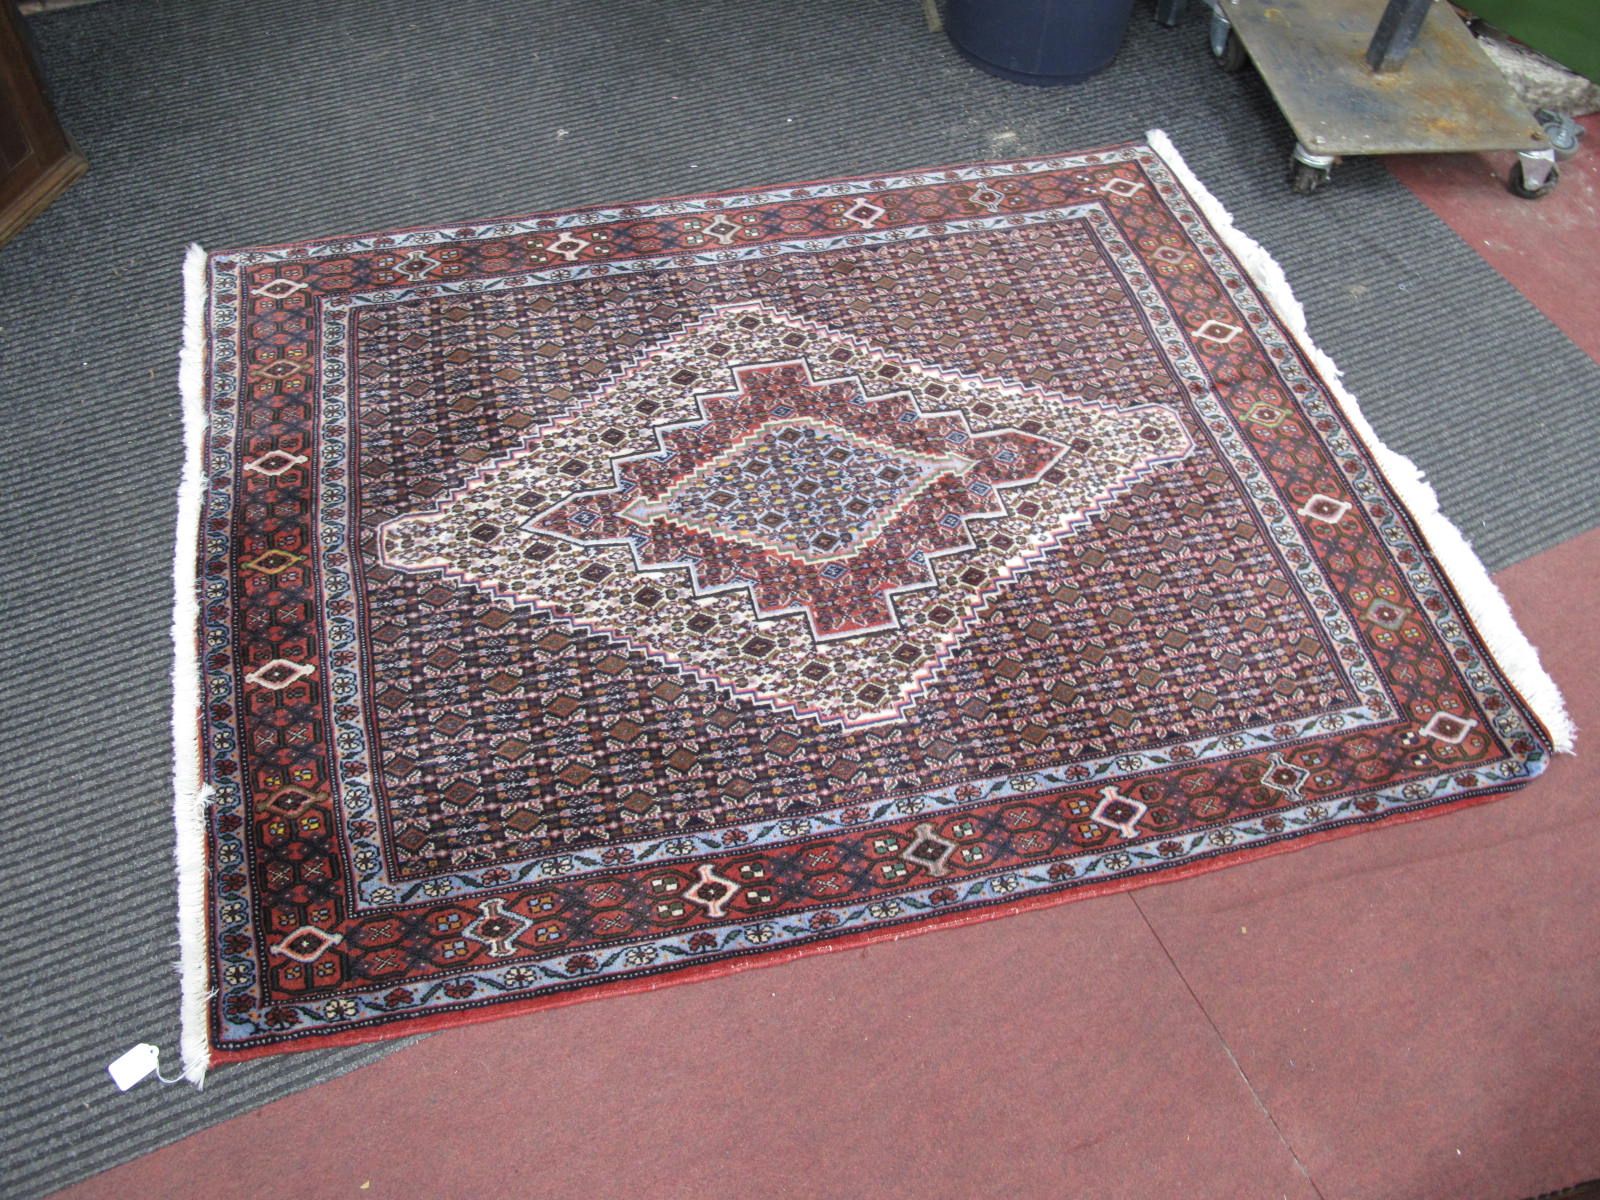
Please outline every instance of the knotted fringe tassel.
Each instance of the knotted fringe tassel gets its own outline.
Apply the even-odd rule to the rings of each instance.
[[[177,496],[178,509],[174,569],[172,745],[181,992],[181,1053],[183,1076],[200,1087],[209,1064],[208,1005],[210,996],[206,940],[206,811],[210,789],[203,785],[200,710],[198,552],[204,489],[204,450],[207,421],[204,398],[208,262],[205,250],[192,244],[184,261],[185,309],[179,380],[186,456]]]

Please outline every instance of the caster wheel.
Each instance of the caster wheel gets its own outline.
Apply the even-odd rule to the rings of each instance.
[[[1579,148],[1579,141],[1584,133],[1584,128],[1569,115],[1542,107],[1534,113],[1534,119],[1540,124],[1550,148],[1554,151],[1558,161],[1564,161],[1574,156]]]
[[[1235,33],[1229,30],[1220,52],[1213,50],[1215,60],[1220,69],[1227,73],[1232,74],[1240,72],[1248,63],[1248,55],[1242,42]]]
[[[1559,179],[1559,168],[1552,164],[1545,179],[1537,185],[1530,185],[1526,179],[1522,164],[1519,160],[1512,168],[1508,185],[1510,191],[1517,196],[1526,199],[1537,199],[1548,195],[1555,187]]]
[[[1312,166],[1296,160],[1291,163],[1290,185],[1294,194],[1305,195],[1312,194],[1329,183],[1331,176],[1330,168]]]

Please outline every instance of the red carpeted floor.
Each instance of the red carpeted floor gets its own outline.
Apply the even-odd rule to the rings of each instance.
[[[212,1129],[61,1193],[62,1197],[233,1196],[856,1196],[1500,1198],[1516,1200],[1600,1175],[1600,842],[1600,770],[1588,753],[1558,761],[1535,787],[1496,803],[1132,893],[697,984],[442,1033],[356,1072]],[[1595,219],[1600,133],[1551,197],[1532,205],[1499,191],[1486,156],[1396,163],[1396,172],[1533,301],[1594,354],[1600,251]],[[1499,583],[1565,692],[1580,730],[1600,728],[1600,654],[1590,616],[1600,580],[1600,531],[1592,531],[1501,573]],[[1510,842],[1496,834],[1512,805],[1535,831]]]

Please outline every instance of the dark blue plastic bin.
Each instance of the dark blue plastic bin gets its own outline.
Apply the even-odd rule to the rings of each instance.
[[[948,0],[945,13],[946,32],[959,51],[981,69],[1014,81],[1038,85],[1072,84],[1085,80],[1111,63],[1122,43],[1134,0]]]

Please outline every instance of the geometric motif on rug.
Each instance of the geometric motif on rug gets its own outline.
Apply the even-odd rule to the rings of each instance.
[[[909,700],[1008,582],[1142,478],[1193,449],[1177,412],[1160,404],[1118,409],[938,370],[756,304],[721,307],[640,355],[558,422],[532,431],[517,453],[482,468],[464,489],[383,528],[383,561],[407,570],[435,569],[677,665],[745,697],[856,726],[904,716]]]

